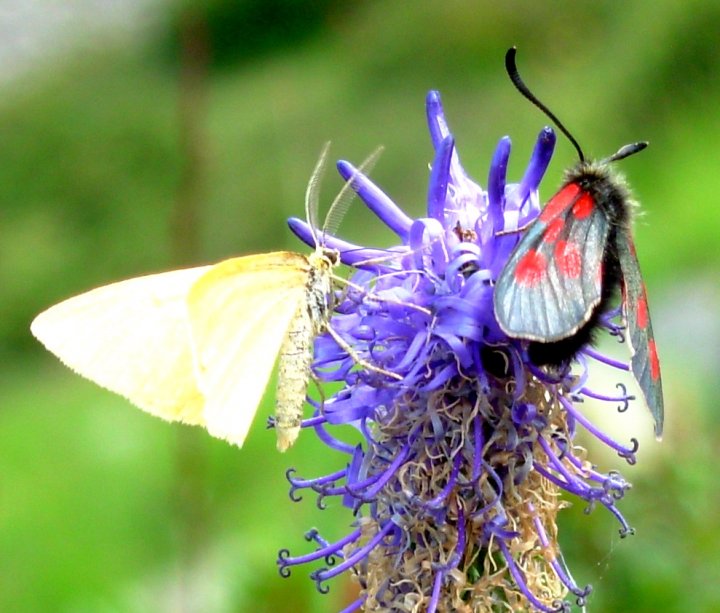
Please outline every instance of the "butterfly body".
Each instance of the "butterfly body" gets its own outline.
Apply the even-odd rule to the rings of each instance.
[[[296,439],[299,431],[310,373],[313,343],[316,336],[324,330],[329,316],[329,296],[332,285],[332,268],[339,262],[334,253],[319,247],[308,256],[290,252],[278,252],[251,257],[261,259],[247,264],[243,258],[237,258],[221,263],[190,291],[189,299],[191,320],[201,320],[203,314],[223,310],[231,314],[238,329],[231,338],[234,349],[215,356],[214,348],[226,344],[229,340],[219,337],[228,331],[213,328],[211,318],[200,332],[205,341],[195,343],[200,379],[213,378],[211,388],[217,389],[214,400],[208,400],[204,410],[210,415],[227,414],[229,407],[245,403],[256,407],[263,393],[248,396],[254,390],[265,389],[276,358],[279,363],[276,402],[277,448],[284,452]],[[245,416],[235,412],[236,430],[246,432]],[[249,316],[231,312],[235,309],[246,311],[248,302],[254,303]],[[257,337],[259,346],[254,352],[248,345],[247,339]],[[247,289],[235,281],[239,277],[247,279],[252,287]],[[228,368],[237,373],[228,379],[224,375]],[[222,437],[222,433],[207,427],[211,434]],[[246,382],[237,386],[238,378]]]
[[[330,316],[328,298],[332,289],[331,269],[339,263],[339,253],[328,249],[319,249],[308,257],[308,275],[305,298],[299,305],[293,317],[280,350],[276,404],[275,427],[277,435],[277,446],[280,451],[284,451],[293,444],[299,434],[313,357],[313,340],[324,331]]]

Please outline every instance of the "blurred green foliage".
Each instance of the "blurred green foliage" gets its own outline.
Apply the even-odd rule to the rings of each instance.
[[[307,0],[300,2],[293,0],[208,0],[201,5],[191,0],[177,3],[171,15],[165,37],[159,37],[156,50],[172,64],[178,65],[177,47],[181,45],[182,24],[189,13],[201,20],[204,28],[213,45],[210,63],[215,70],[226,68],[232,72],[242,65],[256,61],[264,56],[290,53],[321,32],[329,15],[353,5],[347,0]]]
[[[197,114],[201,158],[194,187],[198,196],[198,264],[241,253],[299,246],[283,225],[286,217],[301,214],[305,182],[324,141],[334,140],[334,154],[357,162],[380,143],[387,148],[372,176],[409,214],[422,215],[431,150],[424,123],[424,96],[429,89],[440,89],[465,168],[482,184],[496,139],[508,133],[515,143],[508,176],[519,178],[536,134],[547,121],[512,89],[501,64],[506,47],[516,44],[521,75],[574,133],[588,153],[603,157],[631,140],[651,140],[649,151],[622,163],[646,212],[636,227],[638,249],[651,296],[664,370],[668,424],[664,443],[643,442],[637,468],[607,459],[636,485],[620,506],[639,534],[620,543],[612,519],[599,509],[588,517],[576,506],[561,517],[561,540],[576,579],[595,584],[589,608],[599,611],[714,611],[720,601],[717,509],[720,503],[714,472],[719,420],[709,407],[718,390],[718,237],[720,233],[716,137],[720,132],[717,32],[720,28],[720,5],[711,1],[635,0],[624,3],[451,2],[451,3],[312,1],[300,12],[295,2],[214,2],[202,9],[198,3],[177,2],[140,43],[98,45],[96,50],[65,54],[4,85],[0,105],[0,507],[0,611],[278,611],[333,611],[350,601],[347,584],[339,581],[328,596],[319,596],[302,571],[280,580],[273,565],[278,548],[307,552],[301,533],[317,524],[329,539],[341,536],[352,518],[341,508],[317,511],[312,500],[291,504],[283,472],[290,465],[306,476],[334,471],[343,458],[328,456],[309,435],[284,457],[275,453],[273,435],[263,430],[264,410],[241,453],[195,429],[159,422],[65,370],[28,335],[28,324],[37,311],[74,293],[121,278],[171,268],[177,259],[171,224],[188,166],[180,119],[183,19],[193,18],[210,51]],[[358,205],[340,231],[351,240],[386,247],[393,239]],[[575,161],[573,149],[561,139],[542,194],[547,198],[559,184],[562,169]],[[698,293],[708,299],[709,319],[695,318],[692,297]],[[334,176],[324,186],[328,201],[340,184]]]

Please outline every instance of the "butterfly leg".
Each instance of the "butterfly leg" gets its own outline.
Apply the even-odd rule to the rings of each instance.
[[[352,358],[355,363],[364,368],[373,372],[387,376],[397,380],[402,380],[401,376],[392,372],[378,367],[359,356],[355,350],[341,337],[339,333],[328,324],[326,327],[327,332],[328,332],[339,346]]]
[[[345,286],[345,288],[341,294],[341,299],[338,303],[347,296],[347,289],[353,289],[365,295],[366,298],[388,304],[393,304],[415,310],[432,317],[432,311],[422,306],[385,296],[381,296],[374,293],[361,286],[341,277],[333,277],[333,280]],[[376,280],[382,278],[377,276]],[[405,270],[403,274],[408,273]]]
[[[322,414],[324,411],[324,406],[326,398],[321,380],[311,369],[309,377],[313,382],[316,389],[319,397],[317,403],[319,405],[319,409]],[[309,395],[305,401],[312,405],[311,399]]]

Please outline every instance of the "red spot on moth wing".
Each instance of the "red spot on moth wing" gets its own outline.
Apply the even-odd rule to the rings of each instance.
[[[557,217],[551,221],[546,228],[543,234],[543,242],[548,243],[553,243],[557,238],[565,225],[565,220],[561,217]]]
[[[635,307],[636,311],[637,325],[639,329],[646,329],[649,321],[649,314],[647,301],[646,296],[644,290],[639,297],[637,303]]]
[[[521,285],[528,286],[535,286],[545,277],[547,266],[547,260],[542,254],[534,250],[528,250],[518,262],[514,272],[516,282]]]
[[[653,339],[649,339],[647,349],[648,347],[648,358],[650,366],[650,374],[653,381],[658,381],[660,377],[660,369],[659,360],[656,347],[655,340]]]
[[[576,201],[572,208],[572,212],[576,219],[582,219],[587,217],[592,213],[595,206],[595,202],[589,193],[583,192],[581,196]]]
[[[554,261],[560,274],[568,278],[574,279],[579,277],[582,271],[582,260],[579,248],[576,243],[562,240],[557,242],[554,252]]]
[[[569,183],[558,191],[551,199],[541,212],[538,218],[542,223],[546,223],[556,217],[570,206],[572,205],[580,190],[580,186],[575,183]]]

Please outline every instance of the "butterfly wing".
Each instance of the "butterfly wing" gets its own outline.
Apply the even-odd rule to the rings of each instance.
[[[309,266],[306,256],[288,252],[278,252],[230,259],[212,267],[193,286],[188,296],[189,319],[200,389],[205,397],[204,417],[209,433],[241,447],[266,387],[287,331],[298,309],[305,306]]]
[[[623,284],[623,311],[627,326],[632,355],[631,362],[631,369],[644,397],[647,406],[653,416],[656,436],[660,438],[663,430],[664,408],[660,367],[648,307],[647,297],[633,243],[628,235],[618,236],[618,256],[622,272]]]
[[[607,215],[597,205],[590,194],[573,181],[561,188],[531,225],[511,254],[495,285],[494,296],[495,315],[501,328],[508,336],[544,342],[552,342],[572,336],[591,317],[594,307],[601,301],[602,287],[602,261],[610,227]]]
[[[203,400],[195,381],[186,314],[186,297],[191,287],[210,267],[199,267],[144,276],[104,286],[64,301],[39,314],[31,324],[31,331],[49,350],[74,371],[102,386],[125,397],[140,408],[163,419],[202,425]]]

